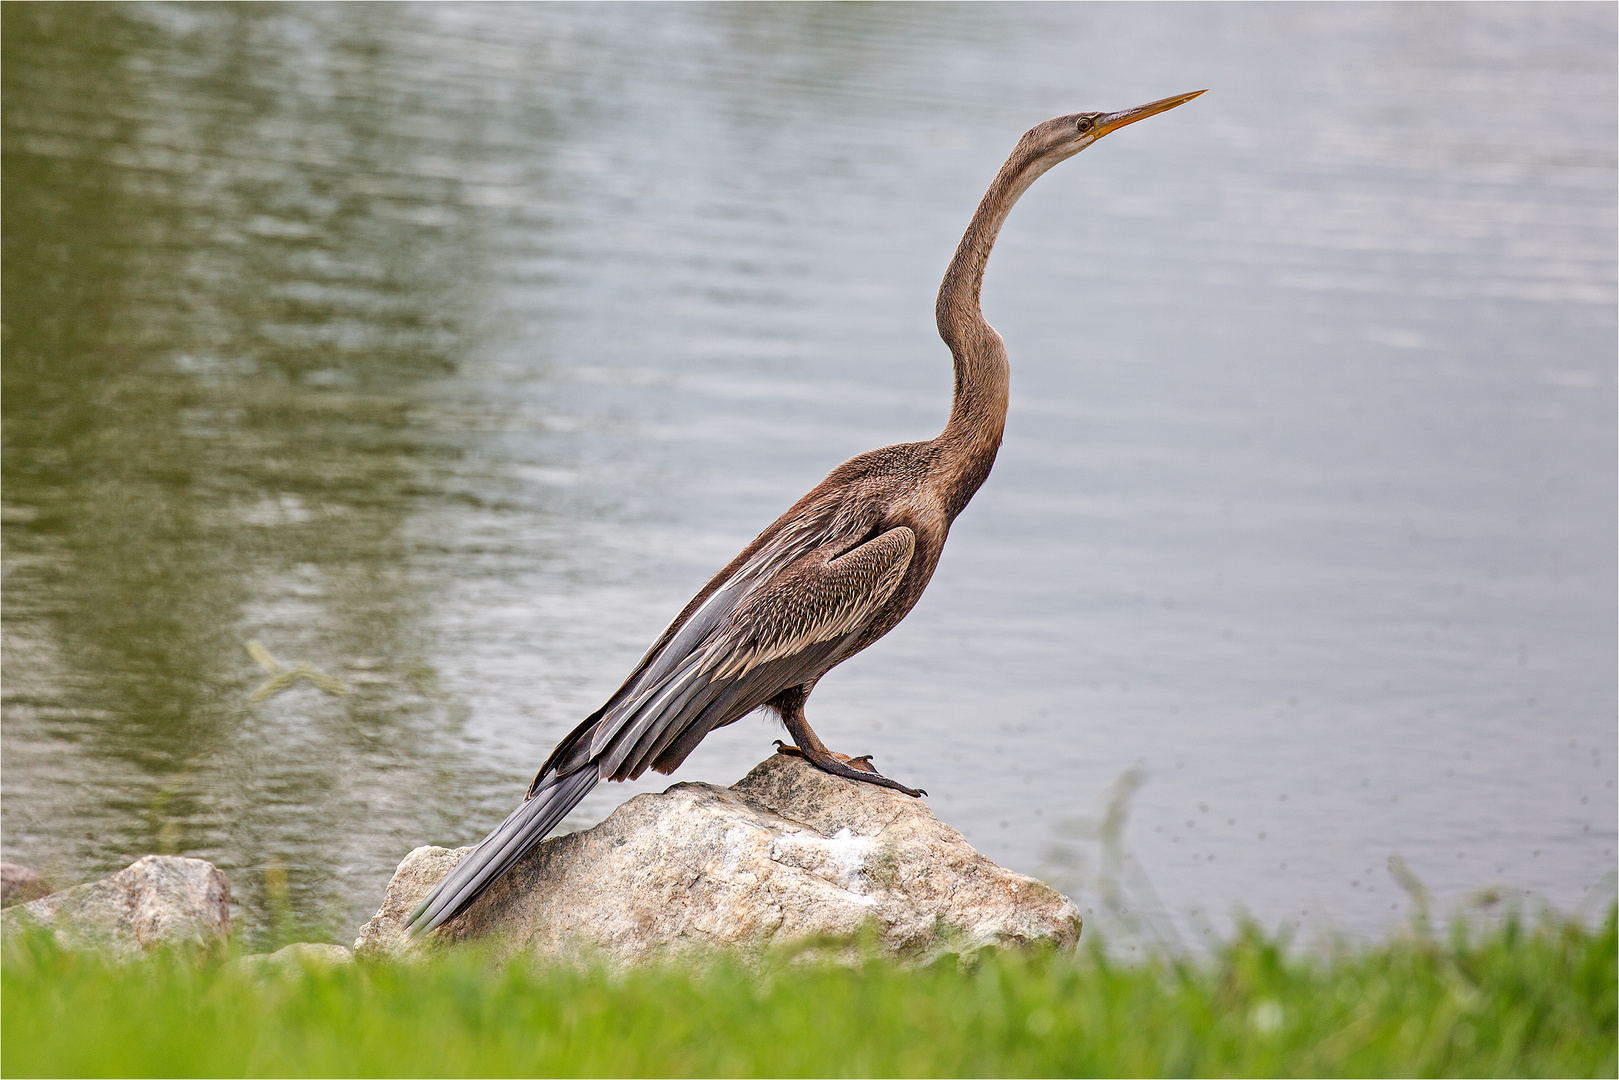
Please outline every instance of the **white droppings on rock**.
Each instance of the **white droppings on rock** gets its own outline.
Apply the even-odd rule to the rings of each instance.
[[[866,895],[869,882],[862,876],[868,859],[879,846],[873,838],[857,836],[847,826],[828,838],[809,832],[789,833],[773,840],[769,848],[769,856],[772,861],[811,873],[853,894],[863,903],[873,902]]]

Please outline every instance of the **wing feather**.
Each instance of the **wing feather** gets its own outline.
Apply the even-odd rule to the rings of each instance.
[[[827,543],[787,560],[779,547],[746,562],[649,656],[633,686],[627,684],[590,732],[590,753],[604,779],[636,777],[694,732],[697,738],[759,706],[812,673],[808,671],[837,651],[896,590],[914,553],[915,537],[911,529],[899,526],[861,544]],[[809,663],[781,663],[796,657]]]
[[[792,655],[807,646],[842,637],[856,629],[893,594],[908,567],[916,543],[913,531],[902,525],[832,559],[821,552],[810,553],[782,571],[739,605],[727,629],[705,649],[717,678],[735,677],[763,664]]]
[[[720,692],[712,705],[679,724],[671,724],[652,749],[639,763],[641,770],[649,766],[664,774],[674,771],[709,731],[734,721],[772,698],[786,688],[801,684],[821,670],[820,664],[836,654],[844,645],[844,641],[836,640],[811,647],[797,654],[756,667],[741,677],[719,684]]]
[[[784,568],[819,550],[833,558],[860,544],[874,528],[881,511],[868,500],[837,500],[790,510],[775,533],[768,531],[722,578],[710,584],[698,605],[684,613],[668,628],[596,718],[590,737],[590,756],[599,756],[618,735],[642,702],[655,694],[692,654],[703,649],[732,626],[738,609],[762,588],[766,588]]]

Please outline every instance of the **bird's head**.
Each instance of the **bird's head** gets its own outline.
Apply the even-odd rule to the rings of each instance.
[[[1205,92],[1200,90],[1170,97],[1130,109],[1110,113],[1084,112],[1054,118],[1032,128],[1023,138],[1025,150],[1042,159],[1042,170],[1079,152],[1110,132],[1145,118],[1181,105]]]

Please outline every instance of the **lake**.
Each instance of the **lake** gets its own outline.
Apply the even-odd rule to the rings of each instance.
[[[472,842],[506,813],[556,741],[607,697],[692,592],[799,495],[855,452],[936,434],[949,412],[950,366],[933,326],[933,292],[977,199],[1022,130],[1050,116],[1210,88],[1199,100],[1114,134],[1041,179],[1013,212],[989,266],[983,304],[1012,356],[1012,411],[995,473],[957,524],[929,592],[900,628],[820,683],[808,717],[832,748],[871,755],[996,861],[1071,883],[1091,913],[1105,859],[1083,833],[1128,778],[1127,879],[1188,940],[1227,932],[1238,912],[1303,933],[1374,937],[1406,922],[1413,902],[1387,869],[1400,858],[1447,913],[1485,890],[1567,911],[1612,894],[1616,826],[1616,9],[1551,5],[6,5],[3,15],[4,855],[69,882],[101,876],[152,850],[207,857],[227,872],[249,938],[300,928],[346,941],[411,847]],[[733,782],[770,751],[780,726],[761,715],[711,735],[675,776],[597,788],[567,824],[589,826],[631,794],[682,781]],[[265,687],[299,663],[338,681]]]

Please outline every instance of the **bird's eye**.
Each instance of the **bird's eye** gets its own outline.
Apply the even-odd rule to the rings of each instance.
[[[1077,121],[1077,130],[1079,134],[1083,134],[1092,129],[1094,122],[1091,118],[1083,117]]]

